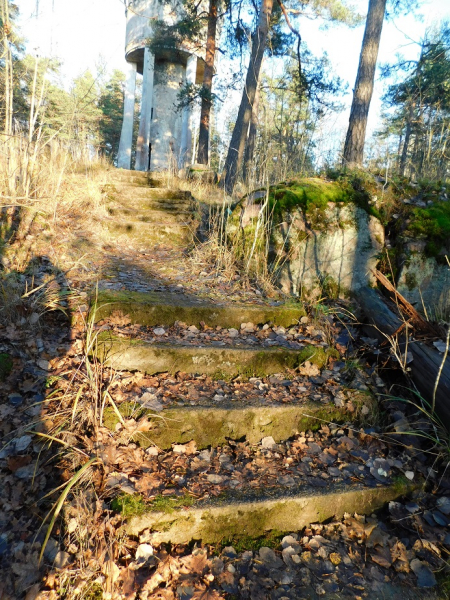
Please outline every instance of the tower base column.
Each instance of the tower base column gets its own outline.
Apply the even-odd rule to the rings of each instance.
[[[180,169],[191,163],[192,143],[192,127],[191,123],[192,117],[192,105],[189,105],[183,108],[182,117],[182,122],[180,146],[179,167]],[[187,61],[186,70],[186,84],[194,85],[196,80],[197,62],[197,55],[190,55]]]
[[[153,98],[154,64],[154,56],[146,46],[144,53],[143,80],[142,92],[141,111],[138,137],[137,141],[135,169],[139,171],[148,171],[150,167],[149,162],[149,149],[150,137],[151,117]]]
[[[118,168],[130,169],[131,165],[131,152],[133,132],[135,97],[136,73],[136,63],[128,63],[128,68],[124,93],[124,113],[120,140],[118,152],[117,163]]]

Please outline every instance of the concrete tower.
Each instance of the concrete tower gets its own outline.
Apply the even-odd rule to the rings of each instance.
[[[182,86],[187,83],[202,83],[204,60],[186,46],[182,45],[176,48],[162,48],[154,54],[148,49],[148,41],[152,36],[152,20],[163,20],[169,24],[174,24],[182,13],[182,8],[178,0],[128,0],[127,5],[126,45],[125,52],[128,68],[125,91],[123,124],[118,154],[118,168],[130,169],[135,97],[136,73],[143,75],[141,110],[137,143],[135,169],[141,171],[165,169],[175,165],[181,168],[191,163],[192,143],[192,108],[176,109],[177,94]]]

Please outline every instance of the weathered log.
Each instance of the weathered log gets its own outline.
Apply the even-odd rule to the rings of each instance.
[[[386,335],[392,336],[400,330],[402,332],[397,334],[400,346],[404,350],[406,346],[405,328],[405,322],[391,310],[378,292],[373,289],[365,288],[358,291],[358,301],[370,327],[370,336],[382,341],[386,341]],[[411,369],[410,375],[422,397],[431,405],[433,401],[433,394],[437,377],[443,361],[443,354],[422,342],[408,340],[407,350],[413,355],[413,361],[408,365]],[[435,398],[436,412],[447,428],[450,428],[450,356],[448,356],[441,372]]]

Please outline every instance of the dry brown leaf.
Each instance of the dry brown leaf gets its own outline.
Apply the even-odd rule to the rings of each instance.
[[[202,574],[210,567],[210,562],[207,557],[207,551],[201,551],[186,557],[183,557],[182,562],[185,568],[190,572],[198,574]]]
[[[392,561],[394,562],[394,566],[397,572],[403,572],[408,573],[410,570],[406,547],[401,541],[397,541],[393,546],[391,550]]]
[[[136,596],[135,583],[135,572],[127,567],[121,568],[120,578],[123,582],[122,591],[123,594],[126,599],[134,600]]]
[[[371,555],[372,560],[377,564],[385,568],[389,568],[392,564],[393,558],[392,560],[391,554],[388,548],[383,548],[379,547],[376,554]]]
[[[205,587],[206,586],[201,586],[196,589],[192,598],[195,600],[224,600],[224,598],[217,590]]]

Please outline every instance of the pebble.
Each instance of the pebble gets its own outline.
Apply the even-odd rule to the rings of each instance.
[[[223,481],[223,477],[219,475],[215,474],[209,474],[208,476],[207,474],[207,479],[210,483],[217,484],[221,483]]]
[[[23,401],[23,397],[19,394],[17,393],[13,393],[8,396],[9,403],[14,406],[18,406],[22,405]]]
[[[194,325],[192,325],[188,327],[188,331],[192,333],[199,333],[199,329]]]
[[[262,562],[269,568],[278,569],[283,566],[283,560],[279,558],[271,548],[265,547],[261,547],[259,551],[259,555]]]
[[[159,336],[161,336],[165,334],[165,328],[164,330],[161,326],[160,328],[155,328],[153,331],[154,335]]]
[[[22,452],[26,450],[30,444],[32,440],[31,436],[27,435],[25,435],[18,438],[15,441],[15,451],[18,453]]]
[[[261,444],[262,448],[270,450],[276,450],[278,446],[277,445],[273,437],[271,436],[266,436],[268,437],[264,437],[261,441]]]
[[[136,551],[136,555],[135,556],[136,562],[147,562],[153,555],[153,548],[150,544],[144,543],[139,545]]]

